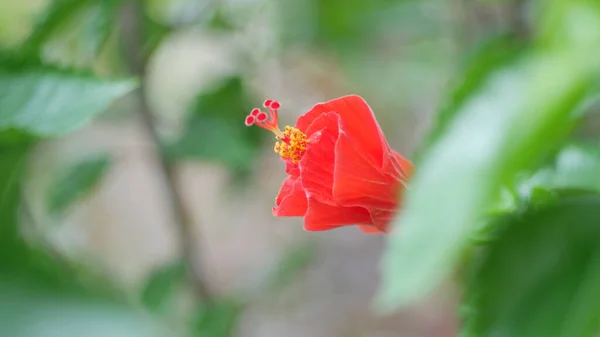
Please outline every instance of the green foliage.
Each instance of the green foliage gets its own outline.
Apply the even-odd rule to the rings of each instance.
[[[74,294],[67,292],[58,292],[51,288],[27,278],[2,273],[0,277],[0,293],[2,297],[0,304],[0,326],[3,332],[10,333],[10,337],[73,337],[83,335],[93,337],[107,336],[124,337],[144,337],[161,336],[160,331],[143,314],[129,310],[128,308],[113,302]]]
[[[87,69],[93,66],[107,40],[112,33],[116,22],[120,0],[50,0],[42,13],[38,15],[36,24],[32,28],[32,32],[20,46],[12,51],[21,59],[43,60],[45,62],[74,68]]]
[[[116,19],[115,12],[117,8],[115,0],[104,1],[92,0],[79,1],[70,1],[56,2],[49,12],[44,20],[26,43],[25,48],[31,48],[41,55],[44,60],[79,68],[90,67],[111,33]]]
[[[383,285],[378,298],[380,307],[389,310],[401,304],[410,303],[426,294],[450,273],[486,212],[497,198],[503,185],[519,171],[529,168],[542,153],[566,135],[573,125],[572,111],[584,97],[588,87],[598,70],[598,62],[594,56],[600,52],[600,36],[581,45],[578,41],[563,41],[568,49],[551,47],[543,44],[529,51],[519,61],[498,68],[492,72],[462,105],[443,134],[424,156],[407,192],[403,211],[398,221],[402,228],[396,228],[389,238],[389,246],[384,259]],[[600,12],[595,5],[581,1],[569,3],[564,13],[570,18],[568,27],[563,25],[555,34],[581,29],[585,32],[600,23]],[[574,9],[583,9],[584,21],[569,17],[581,12]],[[564,36],[576,40],[577,36]]]
[[[24,47],[29,54],[40,54],[42,48],[45,41],[48,40],[57,29],[66,22],[69,21],[74,14],[90,1],[84,0],[57,0],[52,1],[35,26],[34,30],[24,44]]]
[[[281,260],[271,274],[270,274],[266,283],[266,288],[271,292],[291,283],[295,279],[301,271],[305,270],[314,259],[315,255],[315,249],[314,244],[304,243],[291,248],[283,256]]]
[[[0,143],[0,213],[2,216],[0,218],[0,260],[7,264],[14,259],[16,254],[18,256],[22,248],[17,238],[18,234],[17,221],[17,213],[20,197],[20,176],[24,166],[29,144],[23,144],[7,146]]]
[[[21,177],[30,144],[25,141],[7,146],[0,143],[0,214],[2,215],[0,225],[0,298],[0,329],[16,337],[49,337],[56,336],[71,337],[80,336],[82,331],[87,331],[89,336],[103,336],[107,334],[114,336],[156,336],[159,332],[158,327],[141,314],[133,311],[110,289],[107,283],[100,284],[98,276],[91,279],[95,285],[93,292],[88,289],[77,276],[85,274],[82,270],[68,271],[67,267],[43,252],[27,246],[20,235],[19,224],[21,209]]]
[[[191,158],[213,160],[222,163],[235,172],[240,173],[246,173],[250,168],[261,144],[264,134],[254,129],[245,127],[243,119],[251,106],[251,102],[244,88],[241,78],[234,77],[226,80],[222,86],[211,92],[199,94],[192,108],[192,112],[187,124],[187,129],[178,141],[167,146],[166,150],[169,155],[175,158]]]
[[[600,153],[600,148],[598,145],[586,144],[570,144],[564,148],[558,153],[554,167],[550,167],[540,171],[532,178],[542,182],[544,187],[557,190],[566,189],[576,189],[600,193]]]
[[[166,25],[154,21],[150,18],[148,16],[144,16],[143,19],[144,30],[145,34],[144,39],[143,48],[146,55],[151,55],[153,51],[157,48],[169,34],[173,33],[173,29]]]
[[[95,187],[100,183],[102,179],[109,169],[111,164],[111,159],[109,155],[105,154],[100,154],[85,158],[78,162],[68,167],[64,168],[58,173],[56,178],[48,189],[47,199],[47,203],[49,211],[55,213],[60,213],[64,211],[75,202],[92,192]]]
[[[483,86],[485,81],[498,69],[517,60],[522,54],[524,48],[523,42],[518,40],[517,37],[511,34],[506,34],[485,39],[467,59],[462,68],[457,74],[453,82],[450,86],[452,88],[446,97],[424,144],[421,151],[425,151],[441,137],[469,98]],[[421,156],[417,153],[417,158]]]
[[[91,120],[97,114],[104,111],[113,101],[134,89],[137,84],[131,80],[114,80],[102,79],[49,67],[39,67],[15,69],[0,71],[0,130],[9,129],[16,129],[42,136],[54,136],[63,135],[80,127]]]
[[[468,21],[487,3],[425,1],[289,0],[276,2],[280,30],[261,36],[266,45],[244,51],[244,66],[264,56],[283,61],[265,51],[278,45],[267,41],[278,35],[285,46],[309,48],[297,54],[335,65],[334,77],[355,79],[363,92],[391,110],[404,104],[405,96],[422,95],[418,81],[432,74],[441,82],[458,44],[446,45],[459,30],[461,48],[472,38],[491,35],[467,58],[454,77],[431,130],[416,158],[416,172],[407,191],[397,227],[390,236],[383,263],[383,286],[378,298],[380,307],[387,310],[419,300],[455,270],[463,282],[463,336],[594,336],[599,332],[600,260],[597,248],[600,218],[600,144],[561,143],[600,95],[600,2],[589,0],[526,1],[531,15],[518,32],[497,32],[498,25]],[[91,72],[120,73],[111,68],[125,65],[119,51],[140,62],[134,68],[144,77],[143,65],[165,38],[186,25],[203,32],[216,30],[238,46],[246,46],[237,27],[269,11],[257,4],[260,13],[245,13],[250,5],[189,1],[137,1],[141,13],[124,12],[134,2],[113,0],[51,0],[33,27],[26,27],[26,6],[14,5],[18,20],[9,11],[14,6],[0,5],[0,36],[4,49],[12,44],[15,48],[0,51],[0,331],[16,337],[109,336],[124,337],[173,335],[174,331],[157,331],[156,319],[176,322],[175,331],[189,330],[193,336],[234,336],[239,318],[251,295],[242,302],[229,296],[205,304],[191,303],[192,309],[176,303],[178,290],[190,286],[185,264],[180,259],[153,270],[138,296],[144,310],[155,315],[150,317],[131,309],[125,295],[103,276],[23,239],[20,224],[36,220],[21,190],[31,148],[46,138],[66,135],[82,127],[137,86],[132,80],[102,78]],[[214,90],[198,93],[180,139],[161,146],[169,160],[194,159],[215,161],[240,174],[249,172],[267,134],[243,125],[243,117],[254,105],[244,77],[253,70],[228,78]],[[107,155],[96,155],[61,168],[44,197],[49,210],[58,215],[92,192],[111,166]],[[301,244],[283,255],[257,294],[267,297],[295,279],[313,260],[315,247]],[[496,18],[511,30],[520,14],[515,2],[495,1],[494,10],[511,9]],[[264,20],[260,30],[270,30],[270,20]],[[117,59],[105,63],[106,51]],[[403,79],[409,86],[397,86]]]
[[[474,265],[465,288],[465,325],[462,336],[517,336],[528,337],[540,336],[589,337],[596,336],[600,326],[598,315],[600,311],[600,252],[597,243],[600,238],[600,196],[595,196],[565,198],[553,207],[530,211],[518,217],[511,217],[498,224],[500,229],[495,240],[491,242],[479,260]]]
[[[186,283],[187,275],[187,271],[185,263],[180,260],[155,269],[147,280],[142,292],[142,302],[150,311],[158,313],[164,313],[170,310],[170,301],[178,288]]]
[[[83,330],[89,336],[155,336],[162,335],[157,326],[141,313],[131,310],[130,304],[123,300],[123,294],[100,276],[88,272],[87,268],[61,260],[57,254],[51,255],[42,248],[30,246],[21,235],[20,222],[35,220],[28,202],[23,202],[21,182],[29,151],[41,137],[64,135],[83,126],[117,99],[135,88],[136,84],[131,80],[111,80],[98,78],[90,74],[82,74],[41,63],[44,55],[52,44],[57,51],[64,52],[60,43],[76,42],[73,60],[84,60],[86,65],[98,52],[111,27],[116,1],[53,1],[31,35],[19,49],[3,51],[0,58],[0,220],[0,314],[0,330],[15,337],[80,336]],[[61,211],[92,188],[109,166],[107,159],[98,157],[82,162],[63,173],[51,188],[49,205],[52,211]]]
[[[309,0],[300,2],[291,0],[280,1],[281,10],[282,37],[285,41],[294,43],[303,42],[325,46],[332,45],[337,48],[349,50],[351,46],[356,50],[356,43],[366,48],[369,41],[379,35],[390,21],[380,19],[383,17],[391,19],[400,16],[403,5],[412,1],[402,1],[396,2],[384,0],[365,1],[359,0],[352,0],[343,2],[322,0]]]
[[[237,327],[237,323],[244,307],[240,302],[232,299],[220,299],[215,302],[200,306],[197,310],[193,332],[193,336],[201,337],[205,336],[218,337],[233,337]]]

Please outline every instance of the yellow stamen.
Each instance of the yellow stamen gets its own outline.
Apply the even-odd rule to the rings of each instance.
[[[306,150],[307,145],[309,141],[304,133],[302,133],[299,129],[290,126],[286,126],[284,132],[279,136],[278,134],[277,138],[279,141],[275,144],[274,151],[279,154],[282,158],[286,159],[290,159],[294,163],[298,163]]]

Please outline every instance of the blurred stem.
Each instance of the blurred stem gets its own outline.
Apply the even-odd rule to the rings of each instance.
[[[133,0],[124,5],[121,25],[123,37],[123,44],[129,68],[137,75],[141,85],[137,91],[139,99],[139,113],[144,127],[153,144],[156,156],[156,161],[172,213],[182,249],[182,254],[185,259],[197,299],[206,302],[210,301],[211,297],[209,293],[205,276],[201,268],[201,264],[196,258],[200,251],[199,242],[194,237],[193,223],[186,210],[183,199],[177,187],[176,169],[164,154],[162,150],[162,143],[158,132],[156,123],[147,100],[145,86],[147,61],[149,55],[144,55],[144,32],[143,28],[144,16],[142,1]]]
[[[528,0],[513,0],[510,4],[508,16],[509,16],[509,21],[510,27],[515,36],[523,40],[527,40],[530,36],[530,32],[525,11],[528,4]]]
[[[529,39],[530,35],[530,31],[526,13],[528,2],[527,0],[512,0],[499,3],[494,2],[486,3],[482,1],[466,0],[456,0],[455,5],[456,9],[456,15],[458,19],[457,26],[457,40],[460,46],[466,50],[471,48],[474,43],[478,42],[481,36],[485,36],[486,32],[495,30],[502,27],[518,39],[525,41]]]
[[[466,0],[458,0],[451,6],[454,9],[455,15],[458,20],[455,24],[456,40],[460,48],[464,50],[469,50],[473,44],[473,43],[477,41],[477,36],[481,29],[474,6],[475,6],[472,1]]]

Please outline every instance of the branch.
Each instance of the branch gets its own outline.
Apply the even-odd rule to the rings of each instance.
[[[511,30],[516,37],[522,40],[527,40],[531,37],[529,23],[527,22],[526,9],[528,2],[527,0],[514,0],[508,4],[507,14],[508,18],[507,20]]]
[[[174,218],[174,223],[178,234],[183,256],[185,259],[197,299],[207,302],[211,299],[204,273],[202,271],[200,262],[196,258],[200,251],[199,242],[194,240],[193,229],[193,223],[187,213],[183,199],[177,188],[176,171],[174,166],[166,157],[162,151],[161,141],[155,120],[148,103],[145,91],[145,78],[147,62],[147,56],[143,53],[144,34],[142,25],[144,17],[141,1],[133,0],[128,2],[124,8],[121,25],[126,58],[130,69],[139,77],[140,86],[137,92],[140,104],[139,113],[144,127],[154,147],[156,162],[165,190],[166,196]]]

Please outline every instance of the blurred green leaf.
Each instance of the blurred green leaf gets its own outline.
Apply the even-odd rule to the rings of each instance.
[[[232,299],[220,299],[207,305],[202,306],[197,310],[193,337],[194,336],[201,337],[207,336],[214,337],[230,337],[234,336],[240,316],[243,311],[244,307],[241,303]]]
[[[581,48],[591,44],[595,44],[600,38],[600,24],[597,19],[597,12],[600,5],[597,1],[591,0],[553,0],[545,2],[541,2],[543,5],[536,18],[538,27],[537,38],[536,42],[540,48],[559,50],[574,48]]]
[[[115,0],[54,0],[39,19],[33,31],[22,47],[25,53],[36,54],[41,54],[46,44],[55,40],[54,44],[62,39],[62,47],[68,47],[68,44],[77,44],[75,51],[84,52],[80,57],[91,56],[95,55],[113,27],[113,23],[116,17],[119,1]]]
[[[398,1],[378,0],[369,1],[355,0],[314,0],[300,1],[286,0],[279,1],[281,30],[282,38],[285,42],[316,44],[322,46],[332,46],[341,50],[358,50],[366,48],[386,31],[390,31],[393,25],[397,26],[417,15],[421,19],[427,20],[427,16],[414,6],[410,8],[411,16],[404,16],[409,5],[419,3],[411,0]],[[418,30],[425,31],[433,26],[420,25]]]
[[[19,228],[20,219],[23,214],[20,180],[30,146],[30,142],[11,143],[7,145],[0,142],[0,331],[13,337],[53,337],[98,336],[131,337],[163,336],[164,332],[159,331],[160,327],[138,312],[129,307],[119,291],[119,298],[111,285],[100,277],[87,273],[80,269],[70,269],[43,251],[27,246]]]
[[[159,47],[163,40],[173,32],[172,28],[168,26],[154,21],[146,15],[144,15],[143,20],[144,38],[145,40],[143,46],[144,51],[144,55],[152,55],[155,49]]]
[[[117,2],[113,0],[88,0],[80,1],[65,8],[59,5],[52,7],[56,11],[48,14],[49,23],[54,27],[47,31],[43,24],[34,33],[29,41],[33,44],[31,48],[40,54],[45,61],[76,68],[90,68],[113,29],[117,16]],[[69,4],[74,1],[62,1]],[[56,17],[63,13],[61,18]],[[56,23],[55,19],[61,19]]]
[[[548,188],[559,189],[579,189],[592,191],[600,193],[600,148],[589,145],[575,144],[571,144],[563,149],[557,156],[555,168],[552,171],[548,183]]]
[[[0,132],[0,144],[7,146],[12,146],[21,145],[25,143],[29,143],[33,142],[36,138],[30,134],[20,130],[12,129],[7,130]]]
[[[545,206],[548,200],[555,199],[558,192],[562,195],[566,193],[574,194],[587,192],[596,193],[600,192],[600,182],[597,180],[600,175],[600,147],[591,144],[577,143],[572,143],[565,146],[553,156],[554,160],[551,164],[545,166],[530,176],[520,178],[516,184],[518,185],[518,194],[521,201],[521,209],[531,208],[533,204],[540,206]]]
[[[144,337],[161,336],[159,327],[141,313],[114,302],[62,291],[58,291],[39,282],[25,277],[3,273],[0,277],[0,330],[12,337],[78,337],[83,335],[91,337],[109,336],[114,337]]]
[[[24,167],[25,159],[29,149],[29,144],[7,145],[0,143],[0,265],[3,263],[8,263],[18,257],[21,247],[19,243],[18,236],[19,231],[16,225],[17,221],[17,211],[20,200],[20,183],[21,172]]]
[[[39,54],[40,51],[44,43],[55,31],[59,27],[80,9],[90,1],[88,0],[53,0],[36,24],[34,30],[25,42],[23,47],[28,53]]]
[[[178,287],[182,286],[186,282],[187,276],[187,271],[185,263],[181,261],[177,261],[156,269],[153,271],[147,280],[142,292],[142,301],[147,308],[153,312],[163,313],[169,310],[169,303]]]
[[[461,107],[460,111],[424,157],[407,191],[403,210],[397,222],[398,226],[389,237],[389,246],[384,258],[383,284],[378,297],[379,308],[390,310],[402,304],[408,304],[430,292],[451,271],[485,213],[496,199],[502,186],[518,172],[529,167],[543,151],[563,137],[575,123],[571,117],[573,110],[584,97],[588,87],[598,70],[598,59],[594,55],[600,54],[600,38],[593,43],[573,45],[571,49],[536,49],[510,66],[502,67],[493,72]],[[594,13],[600,24],[600,11],[581,0],[571,5],[586,8],[585,14]],[[573,20],[573,25],[562,29],[590,29],[589,22]]]
[[[169,155],[176,158],[191,158],[215,160],[224,164],[237,173],[245,173],[251,168],[261,143],[263,133],[251,128],[247,128],[243,123],[243,119],[252,106],[247,94],[239,77],[235,77],[226,80],[221,87],[211,92],[199,95],[192,109],[192,113],[188,122],[186,130],[178,141],[167,146],[166,150]]]
[[[48,210],[53,213],[60,213],[64,211],[71,205],[92,192],[95,187],[99,184],[109,169],[111,164],[111,157],[107,154],[98,154],[84,159],[68,167],[62,168],[48,190],[47,199]]]
[[[44,10],[45,1],[0,1],[0,45],[8,46],[12,47],[17,46],[29,35],[34,24],[34,14]]]
[[[266,288],[270,294],[276,289],[287,285],[293,281],[301,271],[305,270],[315,256],[315,248],[314,244],[308,244],[304,243],[291,248],[284,255],[275,268],[267,278]]]
[[[228,18],[225,13],[221,9],[217,9],[214,15],[208,22],[206,26],[210,29],[224,31],[234,31],[236,27]]]
[[[495,240],[486,247],[481,258],[475,265],[465,289],[465,325],[462,336],[497,337],[509,336],[532,337],[544,336],[577,337],[596,336],[600,328],[598,317],[600,305],[600,250],[597,243],[600,239],[600,196],[595,196],[562,199],[559,205],[541,210],[533,211],[518,218],[506,218]]]
[[[83,75],[47,67],[35,67],[6,71],[0,71],[0,130],[13,128],[41,136],[56,136],[65,134],[82,126],[96,115],[106,109],[113,101],[134,89],[137,84],[132,80],[113,80],[96,78],[88,75]]]
[[[501,67],[515,61],[521,56],[524,49],[523,43],[510,33],[485,39],[466,60],[449,87],[452,88],[448,93],[447,97],[443,99],[442,106],[434,122],[432,129],[429,133],[417,156],[417,162],[421,155],[441,137],[454,119],[461,111],[461,107],[466,103],[473,93],[479,90],[492,73]]]
[[[215,8],[218,2],[213,0],[145,0],[145,9],[146,15],[154,21],[163,25],[174,27],[179,27],[192,25],[200,23],[210,20],[215,15]]]

